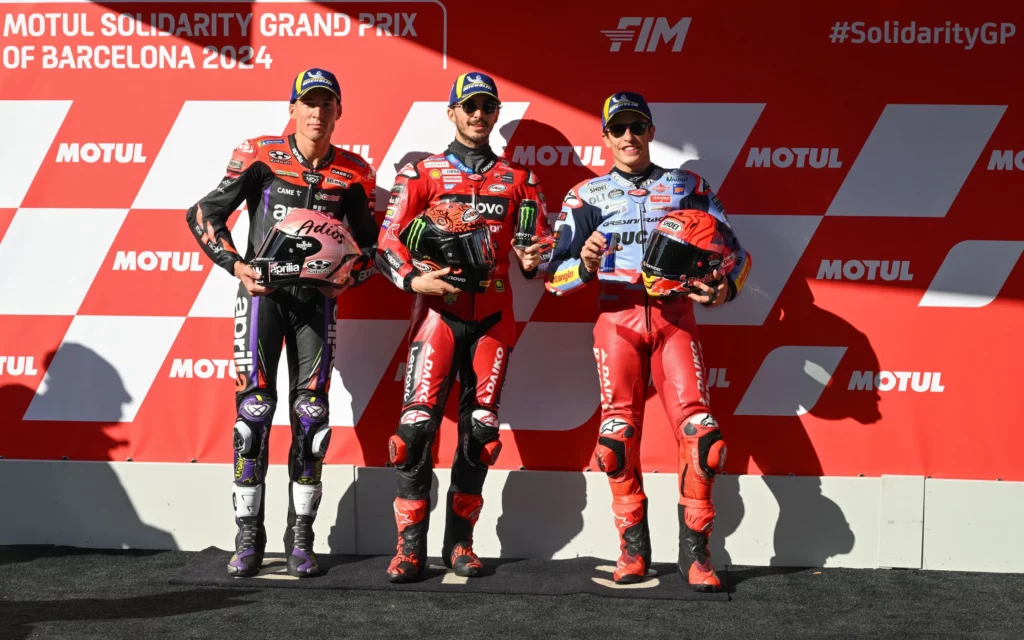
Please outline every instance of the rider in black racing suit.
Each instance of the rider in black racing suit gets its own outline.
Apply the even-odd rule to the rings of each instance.
[[[293,286],[270,290],[256,283],[259,274],[248,265],[269,230],[294,207],[324,211],[345,222],[364,253],[350,275],[355,285],[372,275],[378,228],[374,220],[375,171],[362,157],[330,145],[330,135],[341,110],[337,82],[330,73],[316,69],[302,72],[296,82],[290,111],[297,122],[296,134],[245,139],[235,150],[222,183],[187,211],[188,225],[209,258],[241,280],[234,308],[234,346],[237,418],[234,429],[235,458],[233,498],[237,528],[236,551],[227,568],[230,575],[253,576],[260,570],[266,543],[263,501],[269,434],[277,399],[276,378],[283,340],[287,346],[290,386],[289,411],[293,437],[288,466],[291,485],[285,548],[289,552],[288,573],[300,577],[319,573],[312,527],[322,494],[321,468],[329,443],[328,396],[334,360],[336,291]],[[244,258],[233,247],[226,220],[244,200],[248,204],[249,242]]]

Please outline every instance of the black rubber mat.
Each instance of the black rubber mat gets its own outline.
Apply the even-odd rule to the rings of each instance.
[[[386,556],[319,556],[322,575],[301,579],[286,575],[284,556],[268,555],[258,576],[247,578],[232,577],[225,571],[232,552],[210,547],[196,554],[170,582],[181,585],[223,585],[249,588],[268,587],[335,589],[543,595],[590,594],[622,598],[729,601],[726,570],[718,571],[725,590],[717,593],[697,593],[682,581],[673,563],[655,563],[643,582],[632,585],[615,585],[611,580],[614,567],[610,561],[587,557],[563,560],[538,560],[483,559],[486,568],[485,575],[473,579],[460,578],[441,565],[439,559],[433,558],[418,582],[403,584],[391,584],[384,575],[390,558]]]

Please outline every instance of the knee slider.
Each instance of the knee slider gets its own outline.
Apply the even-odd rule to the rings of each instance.
[[[475,409],[470,416],[470,428],[464,437],[463,448],[463,454],[469,462],[487,467],[494,465],[498,458],[501,448],[498,418],[494,412],[486,409]]]
[[[627,442],[635,436],[636,431],[634,427],[627,422],[619,418],[610,418],[602,422],[597,447],[595,451],[595,460],[599,468],[609,476],[616,476],[625,470],[629,459],[627,452]]]
[[[400,424],[395,435],[389,439],[389,460],[397,468],[419,463],[428,448],[433,417],[429,412],[416,408],[407,410],[402,414]]]
[[[293,408],[303,432],[300,440],[302,448],[301,455],[302,459],[307,460],[312,458],[321,459],[325,457],[330,442],[331,430],[328,421],[329,412],[327,399],[325,395],[304,395],[299,396],[295,403]]]
[[[696,464],[706,476],[712,476],[724,470],[727,451],[725,442],[721,434],[718,424],[710,414],[703,413],[692,416],[684,427],[683,431],[687,446],[691,448],[690,457],[696,454]],[[695,443],[695,451],[692,449]]]

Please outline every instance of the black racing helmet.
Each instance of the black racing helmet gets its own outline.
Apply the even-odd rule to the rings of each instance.
[[[410,222],[401,233],[399,238],[412,255],[414,266],[423,273],[450,267],[450,273],[442,278],[462,291],[473,292],[483,292],[489,287],[492,274],[496,266],[496,260],[488,226],[485,219],[471,206],[464,203],[446,202],[433,205]]]

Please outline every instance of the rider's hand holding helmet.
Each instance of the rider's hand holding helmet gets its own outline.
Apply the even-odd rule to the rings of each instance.
[[[413,259],[413,265],[423,274],[449,269],[442,279],[461,291],[482,292],[489,286],[496,262],[490,231],[485,219],[471,206],[463,203],[447,202],[432,206],[411,221],[400,234],[399,238],[409,251]]]
[[[341,221],[323,213],[307,209],[295,209],[273,227],[265,238],[250,265],[260,273],[259,284],[270,287],[291,286],[314,287],[329,290],[347,285],[353,275],[353,268],[364,253],[359,247]]]

